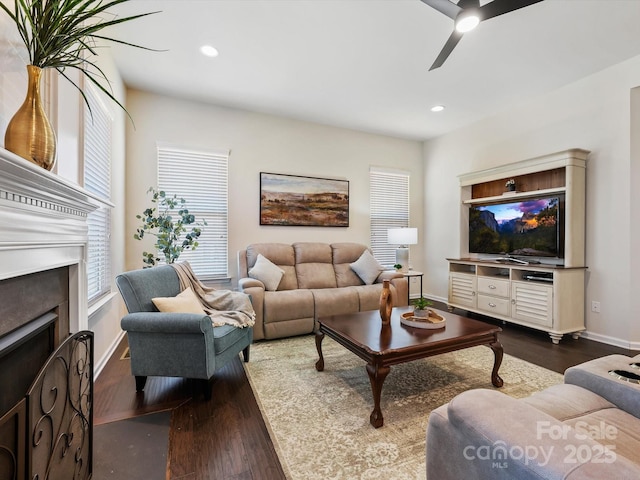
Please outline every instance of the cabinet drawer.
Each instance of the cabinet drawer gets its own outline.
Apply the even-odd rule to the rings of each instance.
[[[485,294],[495,296],[505,297],[509,297],[510,293],[510,285],[509,280],[497,279],[490,277],[483,277],[479,276],[477,279],[477,286],[479,294]]]
[[[478,294],[477,299],[477,308],[482,310],[486,312],[505,316],[509,316],[510,307],[510,303],[508,298],[502,298],[483,295]]]

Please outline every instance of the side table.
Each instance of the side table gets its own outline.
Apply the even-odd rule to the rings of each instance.
[[[406,272],[402,272],[404,276],[408,278],[408,282],[409,282],[407,293],[408,299],[408,303],[410,306],[410,285],[411,277],[419,277],[420,279],[420,295],[422,298],[423,278],[423,272],[412,270],[410,270]]]

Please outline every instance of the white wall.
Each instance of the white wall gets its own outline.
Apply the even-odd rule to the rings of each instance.
[[[176,99],[130,89],[127,94],[127,105],[135,121],[135,129],[129,125],[127,132],[127,153],[126,268],[142,268],[142,251],[150,246],[132,238],[139,221],[134,217],[150,205],[146,192],[149,186],[157,185],[156,142],[166,142],[190,146],[231,150],[229,166],[229,265],[234,287],[237,281],[236,253],[251,243],[308,241],[333,242],[351,241],[369,244],[369,166],[374,165],[411,171],[411,226],[421,227],[423,218],[422,157],[422,143],[304,122],[273,116]],[[350,227],[295,227],[259,225],[259,175],[260,171],[318,177],[345,179],[350,182]],[[417,270],[423,264],[419,248],[412,247],[412,262]],[[188,191],[183,195],[188,201]]]
[[[637,186],[640,151],[633,158],[630,152],[631,138],[637,139],[638,133],[630,131],[631,90],[640,84],[640,57],[631,60],[540,97],[531,99],[500,114],[424,144],[426,241],[422,244],[429,274],[425,279],[425,292],[446,299],[448,266],[445,258],[460,256],[460,238],[460,216],[458,175],[469,172],[577,147],[592,151],[587,166],[587,196],[586,263],[588,267],[586,291],[587,311],[586,325],[589,337],[622,346],[640,348],[640,330],[636,327],[639,309],[631,299],[639,284],[632,266],[638,264],[634,247],[638,242],[638,203],[631,203],[632,186]],[[601,314],[590,311],[591,300],[601,301]]]

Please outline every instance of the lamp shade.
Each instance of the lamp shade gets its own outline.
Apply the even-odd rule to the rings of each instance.
[[[393,228],[387,230],[387,244],[406,245],[410,245],[417,244],[418,240],[417,228],[411,228],[408,227],[404,228]]]

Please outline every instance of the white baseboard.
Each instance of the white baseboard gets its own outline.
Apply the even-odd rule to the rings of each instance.
[[[94,362],[94,382],[98,377],[105,366],[108,361],[111,357],[120,343],[126,333],[125,331],[121,331],[111,344],[105,353],[98,361],[99,362]]]
[[[640,342],[630,342],[630,341],[592,332],[585,331],[581,333],[581,337],[591,340],[615,346],[622,348],[633,350],[640,350]]]

